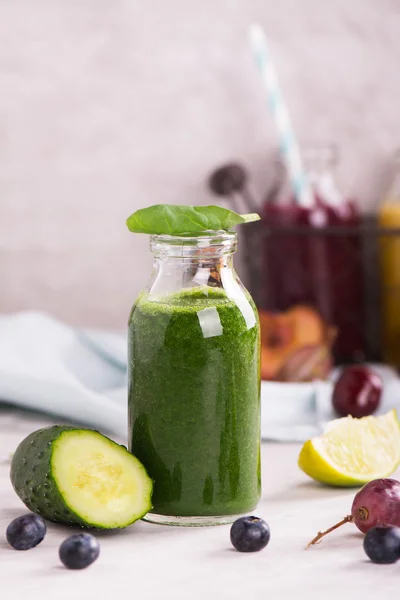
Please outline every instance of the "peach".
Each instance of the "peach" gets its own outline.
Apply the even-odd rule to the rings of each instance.
[[[261,379],[270,380],[282,379],[282,373],[285,373],[284,366],[291,356],[303,348],[326,346],[330,359],[330,343],[326,344],[327,338],[327,327],[319,313],[312,307],[305,305],[296,305],[286,312],[278,313],[271,313],[263,310],[259,310],[261,330]],[[325,359],[324,364],[328,364]]]

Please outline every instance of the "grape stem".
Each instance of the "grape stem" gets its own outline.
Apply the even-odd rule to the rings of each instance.
[[[326,530],[322,532],[318,532],[318,534],[310,541],[306,547],[306,549],[307,549],[312,545],[319,543],[322,538],[326,535],[347,523],[351,523],[354,521],[354,517],[352,515],[348,515],[345,517],[339,522]]]

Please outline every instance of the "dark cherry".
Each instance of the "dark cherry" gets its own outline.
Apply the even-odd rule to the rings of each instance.
[[[354,417],[359,418],[370,415],[378,408],[381,398],[383,385],[381,377],[377,373],[366,366],[358,365],[354,365],[344,369],[337,381],[334,388],[332,401],[334,409],[341,416],[345,416],[350,415]]]

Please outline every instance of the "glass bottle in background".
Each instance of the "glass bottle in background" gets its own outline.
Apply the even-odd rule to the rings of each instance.
[[[264,253],[266,286],[264,306],[266,310],[282,312],[299,305],[310,305],[317,309],[327,325],[335,326],[337,333],[334,349],[335,359],[340,362],[349,362],[363,358],[365,352],[363,294],[363,278],[361,248],[361,218],[357,203],[343,196],[337,188],[333,171],[337,160],[337,154],[334,146],[326,145],[321,146],[315,145],[304,149],[303,157],[308,179],[313,191],[314,203],[311,207],[302,207],[296,201],[287,182],[283,185],[278,197],[264,204],[263,216],[267,231]]]
[[[380,236],[380,242],[379,246],[380,254],[381,280],[382,324],[383,330],[382,334],[383,354],[384,361],[396,367],[400,367],[400,233],[396,235],[392,234]],[[395,154],[394,159],[392,179],[388,190],[378,211],[378,223],[381,228],[400,230],[400,149]]]

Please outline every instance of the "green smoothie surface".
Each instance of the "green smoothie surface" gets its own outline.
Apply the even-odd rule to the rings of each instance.
[[[132,311],[129,326],[129,403],[130,449],[143,463],[154,481],[153,513],[175,516],[206,516],[242,514],[256,507],[260,494],[260,465],[259,330],[256,310],[249,296],[242,292],[239,301],[229,298],[224,290],[208,287],[199,287],[151,299],[144,294],[139,297]]]

